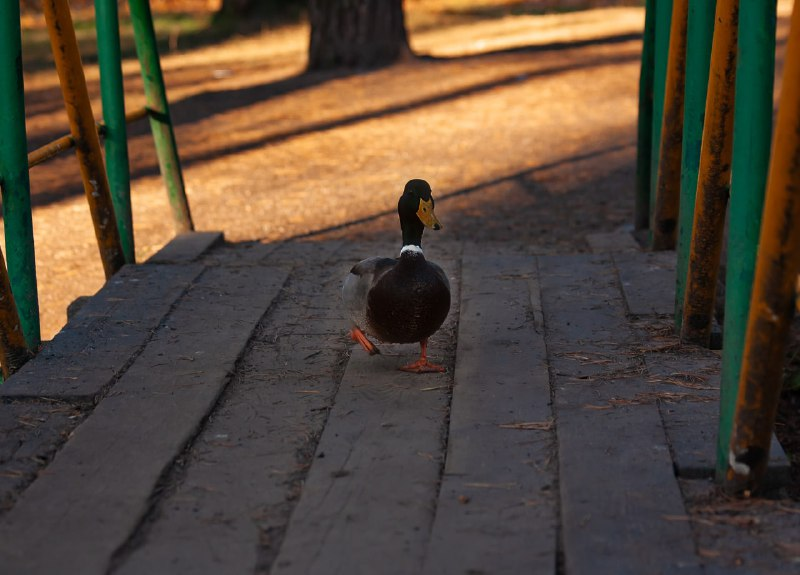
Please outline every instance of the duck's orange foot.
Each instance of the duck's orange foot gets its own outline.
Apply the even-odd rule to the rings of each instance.
[[[359,328],[354,326],[352,327],[350,332],[350,336],[352,340],[358,342],[364,349],[368,354],[373,355],[380,354],[380,350],[373,344]]]
[[[425,339],[420,342],[420,358],[414,363],[398,368],[399,370],[416,373],[442,373],[447,370],[442,366],[431,363],[427,359],[427,346],[428,340]]]
[[[446,371],[445,367],[431,363],[426,359],[422,359],[408,365],[397,368],[403,371],[417,373],[442,373]]]

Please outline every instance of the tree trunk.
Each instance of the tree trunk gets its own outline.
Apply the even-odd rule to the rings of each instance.
[[[340,67],[363,68],[375,67],[392,63],[410,53],[405,26],[402,0],[309,0],[309,20],[311,28],[308,69],[324,69]]]
[[[256,3],[255,0],[222,0],[220,8],[217,14],[217,17],[237,17],[239,18],[247,15],[254,7]]]

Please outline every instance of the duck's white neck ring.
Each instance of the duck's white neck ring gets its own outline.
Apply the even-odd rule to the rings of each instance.
[[[411,252],[417,254],[423,254],[423,251],[421,247],[416,245],[410,244],[411,245],[406,245],[401,249],[400,253],[401,257],[404,253],[408,252]]]

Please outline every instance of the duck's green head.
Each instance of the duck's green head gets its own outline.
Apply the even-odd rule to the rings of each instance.
[[[437,231],[443,227],[434,213],[434,202],[430,186],[426,181],[419,179],[413,179],[408,182],[398,203],[398,212],[401,224],[403,239],[403,245],[414,245],[421,246],[421,238],[425,226]]]

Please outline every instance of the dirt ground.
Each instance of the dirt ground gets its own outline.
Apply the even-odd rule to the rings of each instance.
[[[165,55],[163,61],[191,207],[198,230],[224,230],[227,239],[274,241],[345,226],[340,232],[354,239],[395,232],[394,204],[405,181],[416,176],[431,181],[449,238],[474,237],[489,241],[517,240],[539,251],[583,250],[585,232],[614,228],[631,222],[638,67],[643,10],[635,8],[613,8],[551,15],[497,16],[435,27],[425,18],[420,32],[411,32],[412,49],[421,57],[380,71],[304,74],[307,31],[302,25],[274,30],[198,50]],[[66,321],[65,308],[75,297],[94,293],[104,282],[74,155],[69,154],[31,171],[43,338],[50,339]],[[143,121],[130,127],[136,257],[143,261],[172,236],[173,229],[147,125]],[[25,75],[30,148],[35,148],[68,131],[55,73],[48,70]],[[136,61],[124,62],[128,110],[144,104]],[[86,68],[96,115],[101,111],[96,66]]]
[[[304,25],[291,25],[195,50],[165,54],[163,62],[190,203],[197,230],[223,230],[229,241],[257,240],[271,242],[302,236],[313,238],[343,237],[358,241],[396,235],[395,199],[409,178],[426,178],[432,185],[447,240],[513,241],[536,253],[586,251],[586,233],[614,230],[632,223],[639,63],[644,10],[627,2],[560,2],[572,9],[590,6],[588,10],[544,13],[554,2],[408,0],[407,7],[411,42],[416,58],[379,71],[304,73],[308,31]],[[31,171],[42,337],[49,340],[65,324],[67,306],[77,297],[97,292],[104,280],[75,157],[70,153]],[[129,129],[137,260],[144,261],[173,236],[173,227],[147,124],[140,121]],[[29,146],[31,150],[69,131],[54,70],[47,69],[25,74]],[[123,62],[129,110],[143,105],[142,86],[136,61]],[[85,69],[96,116],[101,114],[97,67]],[[785,37],[790,6],[780,2],[779,34]],[[783,414],[789,428],[799,409]],[[435,254],[435,238],[428,237],[426,246]]]

